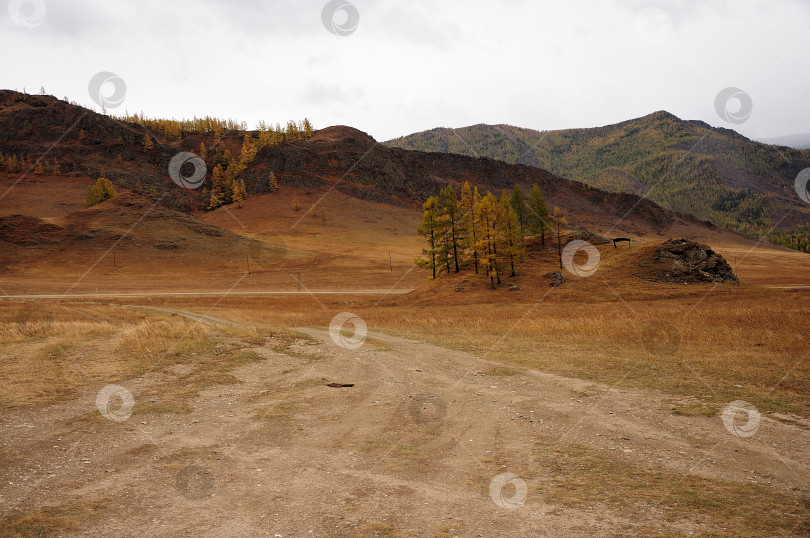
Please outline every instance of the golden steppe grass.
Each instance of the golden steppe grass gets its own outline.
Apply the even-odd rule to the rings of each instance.
[[[808,408],[807,325],[810,303],[807,290],[769,290],[745,287],[701,285],[685,287],[572,278],[562,289],[487,290],[481,278],[472,292],[456,293],[455,285],[476,280],[466,275],[436,281],[414,297],[300,296],[274,297],[183,297],[120,299],[19,302],[0,302],[0,340],[5,352],[0,364],[0,398],[5,406],[42,406],[70,396],[84,387],[160,372],[182,364],[185,373],[142,394],[136,414],[187,412],[190,399],[204,386],[235,382],[228,371],[249,361],[262,359],[238,350],[267,341],[267,337],[298,338],[278,332],[277,327],[328,326],[334,314],[348,310],[364,318],[372,334],[366,345],[374,345],[374,330],[429,341],[505,364],[495,369],[471,359],[470,371],[485,371],[490,375],[510,375],[527,367],[629,387],[656,389],[671,397],[674,414],[713,414],[731,399],[749,400],[764,412],[782,411],[810,417]],[[789,496],[758,485],[730,483],[640,466],[575,445],[562,445],[553,453],[539,449],[535,464],[519,471],[525,478],[541,472],[547,479],[536,493],[546,499],[552,512],[602,506],[638,512],[639,526],[625,528],[627,533],[664,534],[680,521],[700,521],[707,529],[724,529],[720,534],[769,536],[806,531],[807,498]],[[24,535],[43,528],[46,535],[79,530],[90,520],[108,517],[115,509],[101,504],[89,507],[77,500],[20,514],[4,522]],[[177,309],[229,319],[245,326],[205,325],[152,307]],[[419,446],[395,446],[397,461],[426,457]]]
[[[517,292],[485,290],[476,298],[465,296],[462,305],[440,299],[454,283],[437,283],[436,305],[412,300],[408,296],[383,299],[352,296],[227,297],[223,298],[139,298],[138,304],[173,307],[211,314],[264,330],[282,327],[328,327],[333,316],[346,310],[362,317],[370,330],[429,341],[443,347],[467,351],[480,358],[499,361],[513,368],[532,368],[624,386],[649,388],[696,399],[697,411],[710,414],[729,401],[742,398],[769,412],[782,411],[809,417],[810,372],[808,330],[810,310],[809,290],[767,290],[705,285],[683,289],[671,287],[657,298],[650,297],[651,290],[626,286],[578,280],[565,292],[538,290],[519,297]]]
[[[4,319],[23,323],[0,325],[0,343],[25,350],[33,360],[62,364],[70,360],[72,348],[104,335],[118,355],[128,357],[128,372],[141,371],[144,366],[130,357],[153,357],[143,345],[161,345],[165,341],[151,333],[158,319],[166,340],[194,347],[205,339],[199,329],[168,314],[147,313],[135,305],[173,307],[219,316],[258,330],[311,326],[326,327],[336,313],[350,310],[364,319],[370,329],[421,339],[522,368],[533,368],[610,383],[652,388],[700,400],[691,404],[694,412],[710,413],[729,400],[744,399],[767,411],[781,410],[809,416],[810,370],[806,356],[810,351],[810,289],[777,290],[748,285],[744,276],[741,285],[694,284],[688,286],[651,282],[638,272],[655,243],[642,244],[630,250],[602,246],[600,269],[590,278],[571,277],[561,288],[550,288],[544,273],[558,268],[554,250],[530,243],[530,260],[520,268],[518,277],[503,279],[520,287],[519,291],[490,290],[487,279],[466,269],[459,275],[444,276],[405,296],[308,295],[292,296],[230,296],[225,288],[220,296],[99,298],[1,303]],[[780,255],[776,269],[761,264],[747,269],[757,282],[771,273],[799,275],[810,257],[797,252],[772,251]],[[402,265],[383,280],[361,278],[345,286],[363,288],[365,283],[387,289],[399,279],[425,282],[426,272]],[[314,276],[308,289],[327,289],[347,273],[335,266],[320,270],[304,266]],[[48,321],[53,337],[26,342],[41,332],[34,320],[25,318],[31,312]],[[767,255],[759,246],[746,259]],[[341,231],[364,242],[348,227]],[[66,377],[64,383],[76,383],[76,375]],[[178,340],[179,330],[190,333]],[[365,256],[378,257],[378,249]]]
[[[184,364],[191,368],[173,390],[166,392],[174,395],[173,402],[161,404],[167,409],[158,410],[155,406],[141,405],[138,412],[157,412],[182,409],[185,400],[194,396],[199,389],[217,382],[234,382],[228,372],[249,360],[257,360],[252,354],[236,351],[262,341],[272,333],[283,345],[294,337],[282,332],[273,333],[251,327],[220,327],[214,330],[193,320],[163,312],[114,305],[78,303],[72,304],[38,301],[36,309],[29,303],[6,301],[0,305],[0,405],[7,407],[48,405],[62,399],[74,396],[83,388],[130,379],[152,372],[160,372],[173,365]]]
[[[675,285],[652,282],[636,275],[639,260],[648,254],[651,247],[641,247],[629,252],[601,247],[602,261],[599,271],[590,278],[569,277],[561,288],[550,288],[542,273],[556,268],[553,250],[534,249],[518,277],[503,281],[519,285],[519,291],[489,290],[487,278],[465,271],[458,275],[444,276],[409,295],[372,297],[331,295],[183,297],[131,299],[138,304],[175,307],[207,312],[254,327],[327,327],[335,314],[347,310],[362,317],[370,329],[423,340],[521,368],[530,368],[626,386],[651,388],[698,400],[677,407],[677,412],[710,414],[729,401],[742,398],[767,411],[786,411],[810,417],[810,360],[810,289],[774,289],[748,285],[714,284]],[[424,278],[424,271],[412,271]]]

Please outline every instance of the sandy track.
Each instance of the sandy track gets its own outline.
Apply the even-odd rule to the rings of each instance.
[[[405,535],[511,536],[631,532],[637,525],[657,523],[675,534],[699,529],[699,521],[665,521],[665,514],[650,510],[645,521],[616,509],[556,505],[542,493],[552,479],[541,470],[544,457],[570,445],[582,446],[643,468],[742,482],[755,482],[785,493],[808,487],[810,431],[764,417],[757,435],[746,440],[728,433],[719,418],[673,416],[666,395],[565,378],[531,370],[509,376],[481,375],[499,364],[421,342],[371,332],[362,348],[352,351],[337,347],[323,329],[300,329],[316,341],[301,339],[288,354],[263,347],[250,348],[268,358],[236,370],[241,385],[216,385],[200,393],[190,414],[138,415],[120,423],[99,419],[94,393],[41,410],[3,410],[0,431],[6,460],[0,488],[2,514],[78,499],[103,499],[107,516],[86,523],[89,535],[246,536],[346,536],[383,534],[392,528]],[[490,481],[501,472],[511,472],[525,480],[528,490],[524,506],[513,510],[497,506],[490,497]],[[139,403],[139,395],[183,371],[180,367],[124,382]],[[325,382],[355,383],[352,388],[329,388]]]

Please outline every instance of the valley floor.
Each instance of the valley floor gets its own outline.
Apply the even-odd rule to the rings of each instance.
[[[741,335],[751,327],[736,317],[709,330],[705,314],[684,317],[656,335],[626,323],[635,318],[649,320],[672,308],[665,298],[604,302],[574,305],[564,300],[440,308],[408,303],[407,296],[380,299],[359,296],[168,298],[44,301],[2,303],[4,352],[0,360],[0,506],[3,535],[30,535],[419,536],[636,535],[801,536],[810,532],[808,366],[796,352],[806,347],[808,303],[805,291],[755,291],[723,288],[703,300],[713,316],[734,311],[762,327],[756,335]],[[337,345],[327,329],[334,314],[355,311],[370,328],[361,346]],[[750,401],[761,412],[754,435],[745,437],[746,417],[724,424],[724,406],[736,399]],[[108,383],[124,387],[102,407],[96,399]],[[701,299],[696,291],[677,298],[683,306]],[[787,328],[781,315],[796,323]]]
[[[558,269],[556,249],[531,240],[527,262],[497,290],[490,290],[488,279],[468,270],[432,281],[412,263],[425,244],[415,233],[420,211],[332,196],[324,198],[317,215],[290,209],[291,200],[313,208],[324,193],[286,190],[250,199],[240,211],[221,208],[193,220],[178,213],[141,222],[142,210],[122,200],[70,217],[44,207],[42,217],[77,227],[62,242],[28,246],[5,244],[0,266],[0,535],[325,536],[445,536],[614,535],[806,536],[810,531],[810,257],[721,231],[675,225],[663,231],[629,221],[620,233],[634,239],[631,250],[601,243],[599,271],[588,279],[568,274],[562,287],[551,288],[546,273]],[[655,246],[677,236],[705,241],[728,260],[742,284],[665,284],[650,278],[649,266]],[[328,329],[343,312],[369,330],[355,347],[351,322],[331,336]],[[580,227],[609,237],[618,233],[596,218]],[[121,214],[139,224],[132,233],[121,226]],[[81,239],[99,233],[104,242]]]

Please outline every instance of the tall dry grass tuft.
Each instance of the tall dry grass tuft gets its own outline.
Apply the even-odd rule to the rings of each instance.
[[[98,335],[111,327],[109,323],[101,321],[89,321],[85,319],[80,321],[29,320],[22,322],[0,322],[0,344],[8,344],[56,336],[73,337]]]
[[[182,318],[174,318],[166,320],[158,320],[147,318],[123,329],[110,340],[115,352],[128,359],[144,361],[148,363],[157,363],[170,356],[174,357],[188,353],[202,350],[212,341],[204,325]]]
[[[184,318],[158,319],[143,318],[133,323],[117,321],[93,321],[78,313],[73,320],[28,320],[23,323],[4,322],[0,325],[3,347],[0,357],[0,405],[11,406],[49,404],[61,398],[73,397],[79,389],[118,382],[189,359],[196,353],[201,353],[210,348],[214,340],[207,328]]]

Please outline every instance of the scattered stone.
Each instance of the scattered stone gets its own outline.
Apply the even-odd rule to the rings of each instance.
[[[555,287],[559,286],[566,281],[561,271],[554,271],[545,274],[544,276],[548,278],[552,279],[550,286]]]
[[[459,286],[455,288],[456,293],[457,292],[464,292],[465,288],[463,286]]]
[[[508,291],[517,291],[520,289],[519,286],[518,286],[514,284],[510,284],[508,289],[510,290]]]

